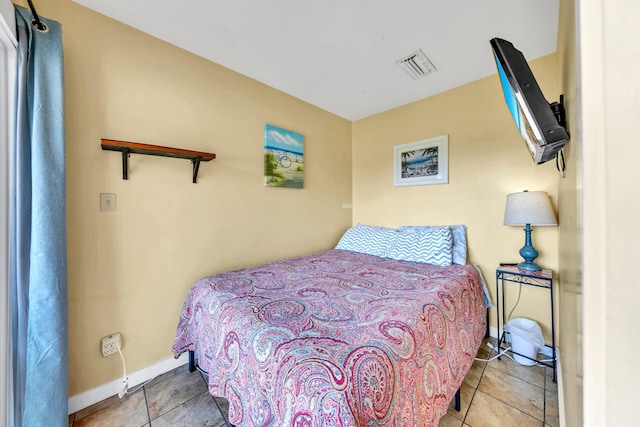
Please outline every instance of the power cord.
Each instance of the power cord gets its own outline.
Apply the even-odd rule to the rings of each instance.
[[[522,287],[522,283],[520,283],[519,288],[518,296],[516,301],[515,304],[512,309],[509,313],[507,319],[507,324],[511,319],[511,317],[513,313],[518,305],[521,297]]]
[[[121,399],[127,394],[128,390],[128,379],[126,373],[126,363],[120,348],[118,346],[117,350],[121,358],[123,365],[123,387],[119,393],[118,394],[119,398]]]
[[[507,352],[511,350],[511,347],[506,347],[508,348],[503,349],[497,354],[495,356],[488,359],[474,358],[474,360],[479,361],[486,362],[490,362],[504,355],[510,358],[515,361],[512,356],[510,356]],[[493,350],[497,350],[497,349],[492,343],[488,342],[487,341],[487,346]]]
[[[559,171],[562,178],[565,178],[565,170],[566,166],[565,159],[563,151],[565,149],[560,149],[560,150],[556,155],[556,160],[555,158],[556,166],[557,170]]]
[[[142,383],[131,389],[129,389],[128,384],[128,378],[126,372],[126,365],[125,360],[119,346],[118,346],[117,350],[121,358],[123,366],[123,386],[121,390],[118,394],[118,396],[121,400],[125,395],[135,393],[141,389],[146,385],[156,378],[156,377],[150,379]]]
[[[508,352],[511,351],[511,346],[503,349],[496,355],[488,359],[474,358],[475,361],[488,362],[495,360],[503,355],[518,363]],[[553,358],[549,359],[537,360],[533,366],[547,366],[541,364],[544,362],[550,362],[554,360]],[[493,350],[499,350],[491,343],[487,341],[487,346]]]

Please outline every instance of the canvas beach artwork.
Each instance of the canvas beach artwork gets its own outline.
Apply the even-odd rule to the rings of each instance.
[[[394,147],[394,186],[400,186],[442,184],[448,183],[448,135],[444,135],[438,137],[427,139],[406,144],[399,145]]]
[[[264,130],[264,172],[265,186],[272,187],[303,188],[304,176],[304,138],[302,134],[281,128],[272,125],[266,124]]]

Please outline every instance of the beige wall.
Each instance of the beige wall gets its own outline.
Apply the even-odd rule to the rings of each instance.
[[[122,361],[116,356],[102,358],[99,351],[100,338],[115,331],[122,332],[128,371],[135,371],[172,356],[171,345],[184,299],[192,282],[205,275],[282,258],[331,248],[351,222],[352,212],[341,205],[351,203],[351,123],[95,13],[67,0],[38,3],[38,13],[62,23],[65,60],[65,105],[67,144],[69,283],[69,383],[72,396],[120,377]],[[263,125],[268,123],[299,132],[305,136],[305,182],[303,190],[263,187]],[[197,184],[191,184],[191,162],[184,160],[131,154],[129,180],[122,180],[120,153],[101,151],[100,137],[215,152],[219,159],[201,165]],[[117,193],[117,213],[99,213],[99,193]]]
[[[469,261],[480,265],[491,291],[495,294],[495,269],[499,262],[520,261],[518,252],[524,243],[524,233],[521,227],[510,227],[502,225],[506,194],[526,189],[548,191],[554,206],[558,207],[557,192],[558,174],[554,162],[536,166],[531,159],[506,107],[497,74],[457,88],[436,96],[355,122],[353,128],[353,170],[354,222],[390,226],[464,223],[468,226]],[[439,185],[393,187],[393,146],[445,134],[449,135],[449,184]],[[522,298],[514,317],[529,317],[538,320],[550,342],[550,312],[549,294],[534,288],[524,288]],[[558,247],[556,227],[537,227],[533,233],[533,244],[540,251],[539,264],[557,271]],[[531,62],[532,69],[547,98],[553,100],[558,98],[557,55],[553,54]],[[496,326],[495,309],[491,309],[491,325]],[[514,303],[508,300],[507,308]]]
[[[569,0],[561,2],[558,42],[559,69],[562,91],[565,96],[565,107],[567,115],[567,126],[572,140],[564,150],[567,164],[565,177],[559,180],[559,297],[560,355],[563,391],[563,403],[566,426],[582,426],[582,386],[583,382],[582,361],[582,230],[581,202],[582,184],[580,174],[581,143],[578,122],[578,103],[575,12],[575,1]]]

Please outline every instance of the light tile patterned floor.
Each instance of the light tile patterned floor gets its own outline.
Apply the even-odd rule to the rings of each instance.
[[[476,361],[467,375],[461,388],[461,412],[454,411],[452,403],[447,414],[441,419],[439,427],[559,427],[557,384],[552,382],[552,369],[536,366],[522,366],[505,356],[499,360],[484,362]],[[167,426],[205,426],[222,427],[227,426],[228,405],[225,399],[215,399],[208,394],[205,379],[199,372],[189,373],[185,365],[155,379],[136,392],[121,399],[115,396],[69,416],[69,427],[92,426],[162,427]],[[483,344],[478,353],[479,358],[487,359],[496,353]]]

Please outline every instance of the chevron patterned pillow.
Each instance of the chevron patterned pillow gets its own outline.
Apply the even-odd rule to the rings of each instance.
[[[467,262],[467,241],[466,237],[467,225],[446,225],[444,226],[405,226],[398,228],[398,231],[402,233],[414,233],[429,232],[435,229],[451,228],[453,240],[453,263],[461,265],[465,265]]]
[[[359,224],[358,226],[348,229],[337,244],[336,249],[348,250],[382,257],[388,257],[389,248],[394,240],[395,236],[399,234],[396,230],[384,227],[378,227]]]
[[[453,238],[450,228],[440,228],[431,231],[418,233],[398,233],[394,243],[389,251],[389,258],[400,260],[426,263],[441,266],[448,266],[452,264],[453,255],[452,254]]]

